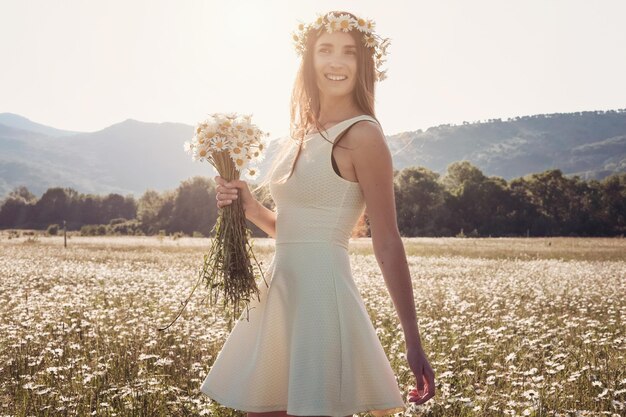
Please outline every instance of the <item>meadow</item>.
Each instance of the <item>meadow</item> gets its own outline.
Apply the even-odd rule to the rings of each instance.
[[[200,287],[177,322],[164,332],[155,329],[172,321],[194,283],[210,240],[201,238],[141,237],[90,237],[70,236],[64,249],[62,236],[11,237],[2,232],[0,242],[0,416],[244,416],[201,395],[199,387],[230,330],[223,313],[207,304],[205,289]],[[404,415],[437,416],[626,416],[626,297],[626,239],[542,238],[405,238],[405,245],[412,277],[422,343],[436,374],[437,396],[422,406],[410,406]],[[405,396],[416,383],[405,361],[402,331],[368,238],[354,239],[350,246],[353,275]],[[256,256],[267,266],[274,251],[273,239],[255,239]]]

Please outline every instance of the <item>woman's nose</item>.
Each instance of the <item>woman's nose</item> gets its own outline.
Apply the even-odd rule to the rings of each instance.
[[[330,68],[333,70],[340,70],[343,66],[339,61],[338,57],[337,59],[336,57],[330,64]]]

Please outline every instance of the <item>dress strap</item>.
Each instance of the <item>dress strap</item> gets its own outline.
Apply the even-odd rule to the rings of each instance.
[[[345,120],[332,127],[333,132],[330,138],[333,143],[350,127],[357,122],[363,120],[369,120],[374,122],[378,124],[378,121],[370,115],[361,115]]]

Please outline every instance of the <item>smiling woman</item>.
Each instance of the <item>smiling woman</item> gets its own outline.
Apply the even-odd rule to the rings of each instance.
[[[337,32],[331,34],[327,33],[322,34],[317,40],[314,49],[314,68],[316,73],[316,77],[319,81],[318,87],[328,95],[332,95],[349,97],[348,93],[352,91],[355,85],[357,72],[357,51],[355,39],[347,33]]]
[[[409,392],[409,401],[421,404],[434,396],[434,374],[421,345],[410,276],[404,248],[397,228],[393,188],[393,167],[384,134],[374,114],[374,84],[386,76],[380,68],[388,41],[373,34],[373,23],[346,12],[331,12],[321,16],[312,25],[301,25],[294,39],[302,59],[293,90],[291,106],[291,138],[275,161],[266,179],[277,212],[270,210],[257,201],[244,181],[216,178],[218,207],[223,207],[239,197],[248,219],[276,239],[276,250],[266,275],[270,287],[261,286],[260,298],[250,301],[249,320],[239,319],[222,347],[201,387],[203,393],[225,406],[248,412],[248,417],[309,416],[342,417],[367,411],[378,417],[405,411],[406,406],[395,376],[352,275],[348,248],[352,230],[367,206],[374,250],[404,330],[407,363],[415,375],[417,388]]]

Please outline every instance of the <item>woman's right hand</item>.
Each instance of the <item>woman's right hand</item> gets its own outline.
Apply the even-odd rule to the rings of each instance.
[[[406,355],[409,366],[416,378],[416,387],[410,391],[410,397],[409,402],[417,404],[421,404],[427,401],[435,395],[435,377],[434,372],[421,346],[408,346]]]
[[[218,175],[214,177],[216,184],[216,193],[217,207],[221,208],[232,203],[236,199],[241,198],[242,205],[246,214],[259,203],[251,192],[246,181],[239,179],[228,182],[222,177]]]

